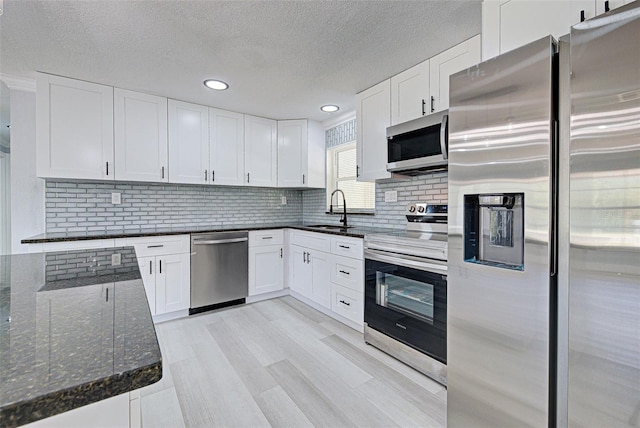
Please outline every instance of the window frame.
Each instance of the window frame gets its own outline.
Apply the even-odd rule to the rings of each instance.
[[[326,162],[327,167],[326,176],[326,213],[330,215],[331,194],[335,189],[339,188],[339,181],[357,181],[357,176],[351,176],[340,179],[337,176],[336,172],[339,153],[350,150],[356,150],[356,141],[354,140],[332,147],[326,149]],[[368,183],[373,186],[372,193],[373,206],[369,208],[355,207],[353,208],[347,207],[347,213],[351,214],[374,215],[375,213],[375,183]],[[334,210],[334,214],[342,214],[342,209]],[[364,184],[368,182],[363,182]]]

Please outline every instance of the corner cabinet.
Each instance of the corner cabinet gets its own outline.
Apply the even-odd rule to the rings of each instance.
[[[357,136],[356,140],[357,154],[357,181],[373,181],[380,179],[390,178],[391,174],[386,170],[387,160],[387,147],[386,128],[391,125],[391,83],[388,79],[356,95],[356,116]]]
[[[336,236],[295,230],[289,230],[289,284],[292,295],[302,301],[354,328],[361,330],[363,325],[364,301],[364,277],[363,240],[358,238]]]
[[[209,160],[209,107],[169,99],[168,104],[168,131],[169,159],[169,182],[174,183],[197,184],[205,184],[209,182],[210,175]]]
[[[244,116],[245,138],[245,168],[243,180],[246,185],[262,187],[276,187],[277,183],[277,122],[274,120],[247,115]]]
[[[39,73],[36,78],[37,92],[36,110],[37,120],[36,134],[37,160],[37,177],[48,178],[91,179],[114,180],[113,88],[107,86]]]
[[[168,182],[169,178],[168,165],[167,114],[167,98],[160,97],[116,88],[114,92],[114,121],[115,143],[115,175],[117,180],[153,182]]]
[[[324,131],[319,123],[307,120],[284,120],[278,122],[278,187],[325,188],[326,160]]]

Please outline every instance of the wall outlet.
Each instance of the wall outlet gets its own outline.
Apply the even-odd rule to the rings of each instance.
[[[111,193],[111,200],[112,204],[121,204],[121,193]]]
[[[121,265],[121,254],[119,253],[113,253],[111,257],[111,262],[112,266],[117,266]]]
[[[393,190],[395,191],[385,191],[384,196],[384,201],[387,202],[397,202],[397,191]]]
[[[286,205],[287,204],[287,200],[286,196],[282,196],[281,199],[281,203],[282,205]]]

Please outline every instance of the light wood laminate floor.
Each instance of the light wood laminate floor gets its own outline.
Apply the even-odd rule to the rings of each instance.
[[[143,389],[141,402],[143,427],[311,427],[438,427],[446,425],[446,389],[430,379],[365,343],[362,334],[332,319],[291,297],[283,297],[159,324],[156,328],[163,356],[163,380]]]

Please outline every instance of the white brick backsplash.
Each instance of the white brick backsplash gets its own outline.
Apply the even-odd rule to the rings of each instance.
[[[45,183],[46,232],[132,231],[158,227],[187,227],[276,223],[320,223],[338,224],[339,216],[326,214],[326,190],[297,190],[265,188],[123,183],[73,182],[49,180]],[[407,180],[376,184],[376,206],[375,215],[350,215],[349,224],[354,226],[404,228],[406,224],[404,213],[405,206],[411,202],[447,203],[448,193],[446,171],[411,178]],[[397,202],[384,203],[384,191],[397,190]],[[122,194],[122,203],[117,205],[110,204],[112,191]],[[287,205],[281,205],[281,196],[286,196]]]
[[[385,227],[402,229],[406,228],[405,209],[406,205],[412,202],[424,202],[436,204],[446,204],[448,200],[447,176],[445,171],[413,177],[407,180],[395,181],[384,183],[376,183],[376,207],[374,216],[358,215],[349,215],[349,225],[365,227]],[[310,190],[303,192],[303,220],[308,223],[323,223],[338,224],[339,216],[326,214],[326,190]],[[384,191],[397,190],[397,202],[384,202]]]

